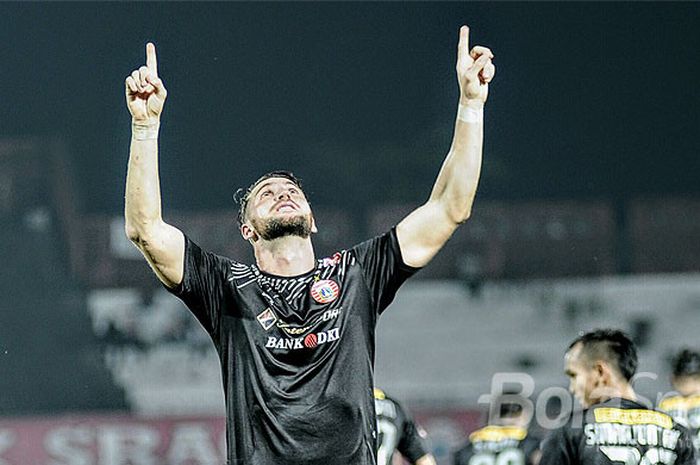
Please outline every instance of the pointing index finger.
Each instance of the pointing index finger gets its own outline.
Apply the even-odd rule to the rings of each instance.
[[[463,25],[460,29],[460,33],[458,47],[458,59],[469,55],[469,26]]]
[[[149,41],[146,46],[146,65],[153,73],[153,74],[157,76],[157,62],[155,45]]]

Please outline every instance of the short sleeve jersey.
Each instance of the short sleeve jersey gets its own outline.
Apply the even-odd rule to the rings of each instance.
[[[414,422],[410,416],[397,401],[388,396],[381,390],[375,388],[374,393],[378,435],[377,465],[391,465],[394,452],[397,451],[411,463],[415,463],[419,459],[429,453],[426,432]]]
[[[692,396],[674,396],[663,399],[659,404],[658,408],[672,416],[677,422],[687,427],[691,435],[694,444],[696,460],[697,464],[700,465],[700,395]]]
[[[185,242],[184,275],[182,283],[171,291],[183,300],[212,338],[220,359],[227,413],[227,459],[229,465],[375,465],[376,424],[373,397],[374,335],[378,316],[391,303],[399,286],[416,270],[403,263],[395,231],[387,233],[317,262],[313,270],[300,276],[282,277],[267,274],[254,265],[247,265],[203,250],[187,237]]]
[[[513,465],[531,465],[531,458],[539,445],[539,440],[529,435],[527,429],[521,427],[490,425],[470,433],[468,442],[454,454],[454,465],[490,465],[494,464]]]
[[[693,448],[687,429],[680,425],[665,413],[649,409],[638,403],[627,399],[614,398],[591,407],[575,416],[564,426],[551,432],[543,442],[541,465],[607,465],[611,464],[634,465],[695,465]]]

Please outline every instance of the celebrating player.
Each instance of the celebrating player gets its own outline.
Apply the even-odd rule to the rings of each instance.
[[[254,248],[255,264],[246,264],[205,251],[178,229],[162,220],[158,165],[158,132],[167,91],[158,73],[155,45],[146,44],[146,63],[126,78],[126,102],[132,117],[132,135],[126,187],[126,233],[143,254],[161,282],[184,301],[210,335],[220,358],[226,403],[228,464],[265,465],[375,465],[376,428],[373,391],[374,334],[378,317],[391,302],[400,285],[418,269],[426,265],[470,214],[480,174],[483,137],[483,108],[495,70],[490,49],[479,46],[469,48],[469,30],[465,25],[460,31],[456,68],[460,94],[452,144],[428,200],[385,234],[318,261],[310,238],[317,228],[310,206],[297,178],[289,172],[267,173],[249,187],[240,204],[240,234]]]
[[[588,465],[611,464],[640,465],[644,464],[683,465],[695,465],[693,449],[687,429],[677,423],[667,414],[649,409],[637,402],[637,397],[630,383],[637,366],[637,355],[634,343],[621,331],[604,329],[590,332],[578,337],[569,347],[565,357],[565,369],[570,381],[570,390],[585,408],[580,418],[573,414],[571,421],[550,433],[543,443],[541,465]]]

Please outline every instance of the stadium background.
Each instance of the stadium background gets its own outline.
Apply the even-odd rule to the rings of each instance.
[[[377,383],[404,402],[430,432],[440,465],[450,464],[448,451],[484,420],[485,395],[498,373],[520,373],[510,380],[533,382],[531,399],[538,407],[564,384],[561,355],[567,343],[581,330],[612,325],[628,330],[641,347],[639,391],[651,401],[668,389],[668,357],[684,344],[696,347],[700,315],[700,125],[697,87],[700,11],[697,3],[0,3],[0,230],[2,257],[0,293],[0,464],[199,465],[220,463],[222,452],[222,399],[217,363],[209,341],[183,307],[163,290],[123,234],[122,213],[130,118],[123,102],[123,77],[143,63],[145,41],[157,43],[160,73],[169,91],[161,133],[161,179],[165,217],[211,250],[248,260],[251,253],[236,231],[232,193],[271,168],[291,169],[303,178],[321,227],[315,243],[319,257],[383,231],[425,200],[450,141],[458,91],[454,75],[457,30],[463,22],[472,26],[471,43],[492,47],[498,72],[486,108],[484,167],[474,214],[441,254],[405,288],[381,320],[378,334]]]

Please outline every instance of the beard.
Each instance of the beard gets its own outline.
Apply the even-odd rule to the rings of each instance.
[[[288,236],[297,236],[305,239],[309,237],[311,233],[311,222],[309,218],[302,215],[283,218],[273,218],[266,220],[253,220],[252,224],[260,237],[265,240],[268,241]]]

